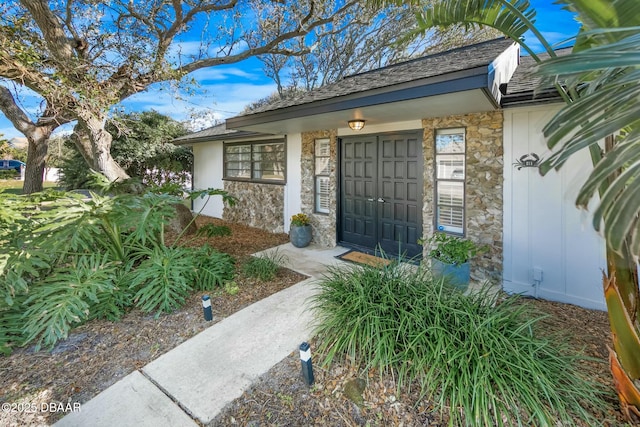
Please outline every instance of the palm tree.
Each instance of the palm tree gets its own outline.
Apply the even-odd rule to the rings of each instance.
[[[559,0],[565,7],[574,13],[581,24],[571,54],[559,57],[535,26],[536,13],[527,0],[438,0],[431,6],[426,6],[417,14],[418,32],[425,32],[434,27],[448,27],[460,25],[466,28],[484,26],[495,28],[521,45],[538,63],[537,73],[543,77],[542,86],[555,86],[567,105],[543,129],[554,154],[542,164],[540,170],[543,175],[552,169],[558,169],[579,150],[589,149],[594,169],[579,191],[576,206],[585,209],[593,197],[599,198],[593,217],[593,227],[605,235],[608,271],[603,277],[604,291],[612,331],[613,347],[610,351],[610,363],[622,410],[627,418],[640,415],[640,293],[637,264],[640,254],[640,126],[640,4],[637,0]],[[523,41],[523,34],[530,29],[546,51],[545,57],[539,56]],[[375,6],[406,3],[400,0],[369,0]],[[604,151],[600,143],[605,140]]]

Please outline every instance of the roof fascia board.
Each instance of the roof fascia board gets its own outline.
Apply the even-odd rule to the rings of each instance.
[[[227,119],[226,123],[228,128],[238,129],[243,127],[296,118],[388,103],[397,102],[462,91],[487,88],[488,82],[488,66],[482,66],[447,74],[426,78],[362,92],[284,108],[246,116],[241,116]]]
[[[224,143],[231,142],[240,142],[245,141],[249,142],[253,141],[272,140],[276,141],[283,140],[285,136],[279,135],[252,135],[244,134],[242,135],[226,135],[202,137],[195,138],[182,141],[178,142],[173,142],[174,145],[191,145],[210,142],[220,142]]]

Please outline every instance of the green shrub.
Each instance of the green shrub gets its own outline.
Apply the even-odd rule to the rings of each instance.
[[[4,300],[0,300],[0,354],[7,355],[11,353],[13,346],[22,342],[23,340],[22,336],[24,323],[22,319],[22,314],[19,309],[20,304],[12,301],[12,305],[10,307]]]
[[[227,294],[232,295],[232,296],[237,294],[240,290],[238,284],[234,281],[229,281],[224,284],[224,290]]]
[[[171,140],[187,133],[180,123],[153,111],[139,113],[117,114],[106,123],[106,129],[112,136],[111,153],[118,164],[123,167],[129,176],[137,178],[146,185],[161,185],[173,182],[182,187],[188,182],[193,163],[192,148],[170,144]],[[71,140],[65,140],[63,148],[63,157],[59,160],[60,174],[60,184],[67,189],[91,188],[90,169],[86,162]]]
[[[0,179],[15,179],[19,177],[20,173],[14,169],[10,169],[8,170],[0,170]]]
[[[472,241],[439,232],[434,234],[428,239],[420,239],[418,244],[427,244],[431,249],[429,253],[429,257],[437,259],[447,264],[461,265],[467,262],[472,258],[488,249],[486,246],[479,246]]]
[[[51,347],[60,339],[66,339],[71,328],[86,321],[90,315],[90,303],[98,303],[102,294],[109,292],[114,288],[113,277],[115,270],[115,266],[107,260],[107,255],[92,254],[88,256],[78,256],[70,263],[55,270],[54,274],[49,275],[30,288],[29,296],[23,304],[26,308],[23,315],[25,343],[36,340],[37,349],[42,344],[47,347]]]
[[[90,306],[89,311],[89,320],[94,319],[105,319],[111,321],[117,321],[121,319],[130,307],[134,305],[135,289],[130,287],[129,276],[127,273],[134,267],[130,266],[121,266],[114,271],[113,287],[112,288],[100,293],[98,300],[93,302]]]
[[[590,415],[583,408],[587,405],[602,407],[602,386],[581,374],[576,365],[581,356],[570,355],[560,339],[540,338],[534,332],[541,317],[537,317],[514,296],[501,301],[486,289],[469,296],[448,287],[441,281],[436,281],[423,269],[392,263],[389,267],[379,268],[356,266],[331,269],[319,284],[320,292],[312,299],[318,318],[317,331],[321,344],[319,351],[327,365],[338,355],[347,355],[366,368],[373,368],[396,375],[398,390],[418,384],[422,393],[438,401],[441,407],[451,407],[449,425],[499,426],[506,425],[555,425],[558,419],[565,425],[573,425],[576,417],[589,420]]]
[[[277,249],[276,249],[248,259],[244,264],[241,271],[248,277],[255,277],[262,281],[269,281],[274,279],[280,267],[288,262],[286,255],[279,253]]]
[[[0,352],[8,353],[12,347],[34,342],[38,346],[52,347],[59,339],[66,338],[70,329],[90,319],[99,318],[117,320],[134,304],[146,311],[171,311],[183,304],[189,292],[198,289],[209,290],[232,278],[234,273],[233,258],[208,248],[190,249],[179,246],[165,246],[164,225],[175,212],[173,205],[180,202],[181,198],[165,194],[118,194],[110,197],[94,194],[88,199],[79,194],[49,191],[28,196],[0,193]],[[197,198],[220,194],[225,200],[230,197],[222,190],[205,190],[196,192]]]
[[[137,306],[146,312],[150,312],[158,308],[157,315],[161,312],[170,312],[183,305],[192,288],[194,273],[193,257],[190,249],[167,247],[155,247],[149,254],[148,258],[144,259],[136,269],[131,272],[131,286],[138,290],[134,298]]]
[[[204,245],[193,252],[193,264],[195,267],[194,289],[202,291],[211,290],[216,287],[221,286],[226,282],[232,279],[235,273],[235,261],[230,255],[216,251],[208,246]]]

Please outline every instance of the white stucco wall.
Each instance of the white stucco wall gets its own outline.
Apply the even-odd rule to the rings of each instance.
[[[287,149],[287,183],[285,187],[284,202],[284,230],[288,233],[290,226],[290,219],[292,215],[301,212],[301,192],[302,175],[301,162],[302,140],[300,132],[287,135],[286,145]]]
[[[560,107],[556,105],[508,109],[504,111],[504,256],[503,287],[508,292],[525,294],[602,310],[606,310],[602,287],[602,270],[606,270],[605,246],[603,238],[593,230],[589,213],[576,209],[575,202],[577,192],[592,168],[588,152],[582,152],[565,164],[559,172],[553,171],[542,177],[536,168],[525,168],[518,170],[513,164],[520,156],[535,153],[544,159],[550,154],[542,134],[542,129]]]
[[[193,144],[194,161],[193,188],[197,190],[211,188],[223,189],[223,146],[221,141],[211,142]],[[220,196],[214,196],[207,202],[202,214],[204,215],[221,218],[223,213],[223,204]],[[207,198],[194,200],[193,210],[196,212],[200,211],[207,201]]]

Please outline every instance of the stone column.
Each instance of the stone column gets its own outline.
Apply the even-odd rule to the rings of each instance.
[[[322,130],[302,133],[302,150],[301,157],[302,191],[301,198],[302,212],[309,215],[313,229],[313,243],[323,247],[332,247],[336,246],[337,192],[337,130]],[[314,159],[315,139],[330,138],[330,189],[331,193],[336,195],[331,201],[329,214],[315,213],[315,206]]]
[[[465,237],[479,244],[489,246],[489,250],[473,261],[472,277],[477,280],[489,279],[497,282],[502,276],[503,253],[502,249],[503,235],[503,116],[502,111],[492,111],[482,113],[423,119],[424,186],[423,227],[425,236],[430,236],[434,232],[435,160],[435,133],[437,129],[456,128],[464,128],[466,143],[465,224]]]

